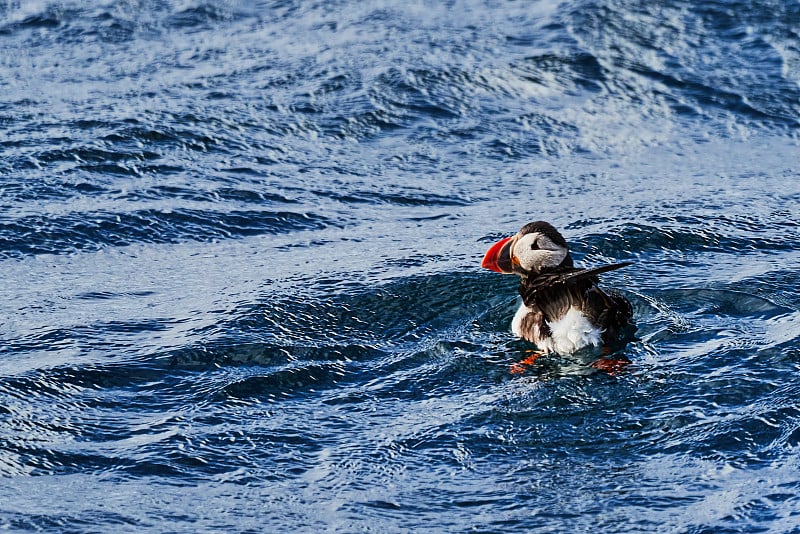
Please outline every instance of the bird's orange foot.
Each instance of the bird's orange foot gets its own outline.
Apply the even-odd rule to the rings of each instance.
[[[526,351],[531,353],[531,355],[520,361],[511,365],[510,372],[513,374],[520,374],[524,373],[527,367],[534,364],[539,357],[543,355],[543,352],[533,351]]]
[[[602,358],[597,360],[590,365],[592,367],[605,372],[612,376],[616,376],[622,372],[632,363],[630,359],[623,357],[621,358]]]

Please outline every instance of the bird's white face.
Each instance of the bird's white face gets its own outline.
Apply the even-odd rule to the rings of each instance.
[[[511,252],[511,258],[512,264],[517,265],[526,273],[538,273],[543,270],[558,267],[566,257],[568,253],[567,248],[555,243],[546,235],[536,232],[532,232],[524,235],[515,237]]]

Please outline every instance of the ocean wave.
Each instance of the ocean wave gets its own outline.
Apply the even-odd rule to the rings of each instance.
[[[56,217],[38,216],[27,216],[0,223],[0,256],[9,258],[40,254],[61,254],[84,250],[98,250],[107,246],[116,247],[145,243],[176,243],[189,240],[204,241],[268,234],[288,233],[293,231],[324,228],[336,223],[324,217],[311,214],[286,211],[256,210],[220,212],[176,209],[172,210],[142,210],[126,213],[82,213]]]
[[[796,520],[800,319],[797,156],[800,48],[796,4],[731,0],[648,4],[622,0],[418,3],[149,1],[56,1],[0,2],[0,394],[0,527],[13,529],[178,531],[545,530],[793,530]],[[613,373],[595,369],[590,354],[542,356],[520,373],[510,372],[535,349],[509,332],[518,301],[517,280],[480,269],[480,258],[490,243],[532,219],[548,219],[564,231],[580,266],[632,260],[633,264],[601,278],[633,302],[637,335],[614,354],[631,361]]]

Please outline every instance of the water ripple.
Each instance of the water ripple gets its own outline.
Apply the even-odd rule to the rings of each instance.
[[[46,217],[36,216],[24,217],[11,222],[0,224],[0,256],[17,257],[34,254],[57,254],[89,249],[98,249],[108,246],[124,246],[136,243],[175,243],[186,240],[204,241],[253,235],[282,233],[305,229],[324,228],[332,224],[326,218],[309,214],[284,211],[230,211],[223,213],[191,210],[142,210],[137,212],[121,214],[109,213],[79,214],[62,217]]]

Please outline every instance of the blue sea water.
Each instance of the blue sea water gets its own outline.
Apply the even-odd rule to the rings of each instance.
[[[800,6],[794,2],[582,0],[548,1],[357,2],[138,0],[0,0],[0,528],[16,531],[136,532],[800,532]],[[603,275],[604,285],[620,289],[634,304],[638,336],[620,351],[632,363],[615,374],[599,371],[579,358],[544,357],[519,375],[509,371],[532,347],[512,337],[509,326],[517,304],[516,281],[479,268],[489,244],[537,218],[561,228],[581,266],[631,260],[631,267]]]

